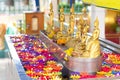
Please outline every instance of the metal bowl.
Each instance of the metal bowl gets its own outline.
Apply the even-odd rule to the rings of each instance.
[[[67,66],[69,70],[77,72],[84,72],[91,73],[95,73],[101,69],[102,63],[102,56],[100,56],[96,58],[89,58],[75,57],[68,57],[68,62],[66,62],[66,66]]]

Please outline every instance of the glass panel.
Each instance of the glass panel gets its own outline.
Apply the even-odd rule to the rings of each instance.
[[[29,0],[29,4],[27,5],[24,4],[23,0],[12,0],[14,1],[14,5],[12,6],[6,5],[6,0],[0,0],[0,14],[20,14],[24,12],[25,11],[32,11],[33,10],[33,6],[32,2],[34,1],[30,0]]]
[[[38,29],[38,18],[37,17],[33,17],[32,20],[32,29],[33,31],[37,31]]]

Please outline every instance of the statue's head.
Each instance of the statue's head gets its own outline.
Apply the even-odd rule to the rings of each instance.
[[[53,6],[51,1],[50,6],[50,10],[53,10]]]
[[[94,22],[94,27],[97,28],[98,28],[99,25],[98,16]]]
[[[83,15],[85,13],[87,13],[87,10],[85,6],[82,10]]]
[[[64,10],[63,5],[60,9],[60,13],[64,12]]]
[[[74,13],[74,6],[72,4],[72,7],[70,9],[70,13]]]

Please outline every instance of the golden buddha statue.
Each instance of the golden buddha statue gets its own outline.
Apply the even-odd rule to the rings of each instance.
[[[100,43],[98,38],[99,38],[100,31],[98,25],[99,25],[98,18],[97,18],[94,23],[94,30],[91,37],[88,41],[86,45],[86,48],[84,54],[83,52],[83,57],[95,58],[99,56],[100,56]]]
[[[74,8],[72,4],[72,7],[70,9],[70,19],[69,24],[70,26],[69,27],[72,35],[74,31],[75,19]]]
[[[85,6],[82,10],[82,17],[84,21],[85,24],[90,25],[90,18],[87,12],[87,10]]]
[[[80,34],[79,37],[80,35],[79,39],[80,37],[80,41],[82,36],[83,30],[83,29],[85,25],[82,15],[80,15],[79,20],[76,21],[77,33],[76,31],[76,36],[77,38],[78,34]]]
[[[64,25],[65,18],[64,13],[64,8],[62,6],[60,9],[59,19],[60,25],[60,30],[61,31],[57,32],[56,39],[61,39],[59,38],[63,37]]]
[[[85,52],[86,44],[87,35],[83,35],[81,39],[81,40],[82,41],[77,44],[76,45],[72,54],[73,56],[77,57],[81,57],[84,52]]]
[[[54,21],[53,20],[54,17],[53,6],[51,2],[50,7],[50,14],[49,12],[50,19],[50,23],[53,28]]]
[[[72,35],[74,31],[75,19],[74,8],[72,4],[72,7],[70,9],[70,13],[69,22],[69,26],[67,30],[68,36],[71,36]]]
[[[82,55],[85,51],[87,38],[87,36],[88,38],[87,33],[89,29],[89,26],[86,24],[85,24],[83,19],[82,16],[80,16],[79,21],[77,25],[77,29],[76,36],[77,42],[74,48],[73,55],[74,56],[79,57],[83,56]],[[78,36],[77,36],[79,33],[79,38],[77,39]]]
[[[4,49],[5,45],[4,47],[4,36],[6,32],[6,25],[4,24],[0,24],[0,50]]]
[[[50,11],[49,16],[50,20],[47,22],[47,26],[46,30],[48,34],[53,30],[54,24],[53,18],[54,18],[53,6],[51,2],[50,4]]]
[[[64,7],[60,8],[60,13],[59,18],[60,26],[60,30],[61,32],[64,31],[65,28],[64,27],[65,16],[64,13],[64,8],[62,8]]]
[[[85,35],[88,33],[89,27],[87,24],[86,27],[85,25],[82,31],[82,35],[86,34]]]
[[[57,32],[56,36],[57,44],[64,45],[65,44],[67,39],[66,38],[65,32],[64,21],[65,21],[64,8],[62,6],[60,9],[59,19],[60,25],[60,31]]]
[[[74,33],[75,19],[74,8],[72,4],[72,8],[71,6],[70,11],[69,22],[69,26],[67,30],[67,41],[66,46],[69,47],[74,47],[75,43],[76,43],[75,39],[73,35]]]
[[[80,21],[76,23],[77,30],[76,33],[75,37],[77,41],[80,41],[82,36],[82,26],[80,22]]]

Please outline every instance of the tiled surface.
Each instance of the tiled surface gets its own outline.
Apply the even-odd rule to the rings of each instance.
[[[6,74],[7,70],[8,65],[7,67],[7,65],[9,60],[6,58],[0,58],[0,80],[8,80],[5,78],[9,75]]]
[[[16,68],[12,60],[8,57],[7,50],[6,49],[4,50],[0,50],[0,80],[19,80],[19,79]]]
[[[9,75],[6,74],[9,60],[7,56],[6,55],[5,50],[0,50],[0,80],[7,80],[6,77],[7,76]]]
[[[19,78],[17,74],[16,75],[16,71],[15,68],[16,70],[15,66],[15,64],[14,66],[10,59],[6,58],[0,58],[0,80],[19,80]]]

